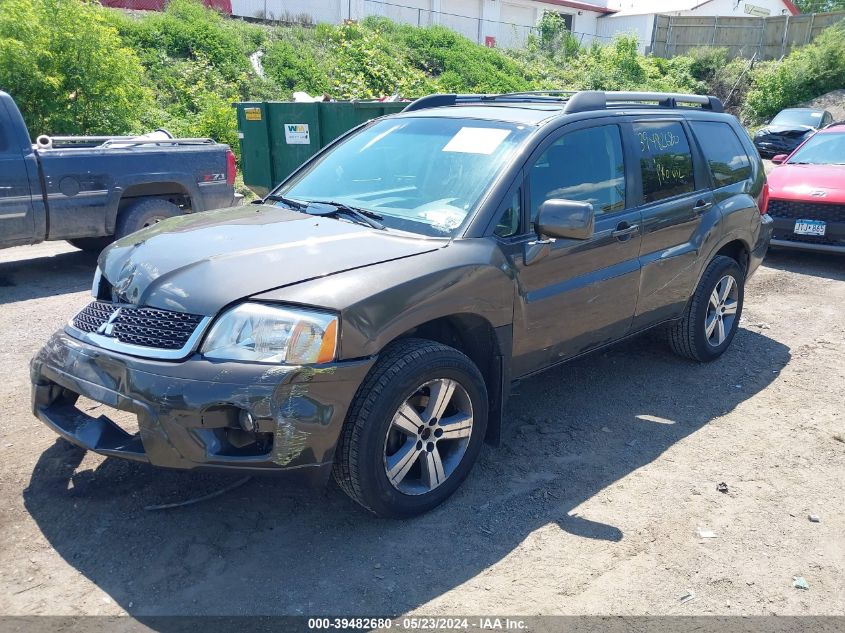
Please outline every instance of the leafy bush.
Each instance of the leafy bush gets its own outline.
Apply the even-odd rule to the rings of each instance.
[[[242,29],[233,28],[239,23],[225,19],[218,13],[208,9],[195,0],[172,0],[163,13],[152,12],[140,19],[126,18],[118,22],[121,34],[134,48],[142,52],[143,57],[164,55],[177,59],[206,59],[221,73],[230,79],[249,69],[248,55],[256,50],[261,44],[254,35],[260,31],[257,27]]]
[[[320,57],[318,52],[321,48],[313,30],[297,26],[284,30],[284,36],[271,42],[268,46],[262,60],[265,71],[283,92],[305,91],[311,94],[321,94],[330,90],[325,62]]]
[[[389,42],[380,29],[385,22],[372,22],[368,25],[346,24],[336,27],[318,27],[328,40],[333,63],[328,67],[331,95],[337,98],[348,98],[369,99],[397,93],[406,96],[422,95],[432,91],[433,84],[423,71],[415,67]]]
[[[231,83],[207,60],[200,55],[197,60],[189,59],[176,60],[167,58],[155,67],[157,83],[156,106],[150,110],[144,120],[146,128],[164,127],[177,136],[190,137],[209,137],[230,145],[234,151],[239,152],[236,113],[231,104],[241,99],[237,86]]]
[[[545,10],[537,26],[538,35],[530,34],[527,41],[527,48],[540,50],[552,58],[560,57],[564,60],[578,54],[581,49],[578,41],[567,28],[565,20],[559,12]]]
[[[0,4],[0,87],[15,97],[33,133],[68,134],[118,134],[138,130],[141,119],[151,106],[151,92],[143,86],[143,69],[135,52],[125,45],[99,5],[77,0],[3,0]]]
[[[383,19],[368,18],[362,22],[364,28],[379,28],[398,49],[404,51],[409,61],[418,72],[432,76],[438,89],[445,92],[508,92],[532,89],[532,83],[526,78],[525,68],[515,59],[499,49],[489,48],[474,43],[454,31],[442,26],[418,27],[396,24]]]
[[[794,51],[780,62],[768,62],[758,66],[752,76],[753,86],[748,93],[742,113],[750,119],[756,121],[770,118],[782,109],[808,100],[832,90],[845,87],[845,26],[840,23],[827,29],[812,43]]]

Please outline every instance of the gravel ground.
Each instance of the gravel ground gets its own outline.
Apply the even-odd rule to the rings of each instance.
[[[703,366],[673,357],[656,335],[645,336],[521,383],[511,401],[502,448],[485,448],[470,478],[449,502],[422,518],[401,522],[379,520],[363,512],[336,489],[310,493],[289,491],[272,479],[258,479],[208,502],[161,512],[144,511],[147,505],[181,500],[218,490],[239,477],[166,471],[84,453],[60,440],[30,414],[27,362],[34,352],[72,313],[86,303],[94,259],[61,243],[0,251],[0,476],[0,614],[130,614],[138,618],[158,614],[482,614],[845,614],[845,412],[845,258],[805,253],[773,252],[748,286],[744,319],[732,348],[717,362]],[[804,577],[810,589],[793,588],[793,576]],[[716,538],[701,538],[699,528],[712,531]]]

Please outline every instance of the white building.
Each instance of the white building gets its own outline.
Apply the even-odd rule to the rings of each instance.
[[[448,27],[479,43],[500,47],[520,46],[545,12],[551,10],[563,15],[571,31],[585,44],[591,42],[597,31],[598,19],[613,12],[607,8],[607,0],[586,0],[582,1],[560,0],[232,0],[232,15],[247,17],[262,17],[275,20],[301,21],[302,16],[308,16],[315,22],[338,23],[346,19],[359,19],[372,15],[381,15],[396,21],[421,26],[440,24]]]
[[[396,21],[421,26],[440,24],[448,27],[479,43],[501,47],[520,47],[546,11],[554,11],[562,14],[571,32],[585,45],[597,38],[608,43],[616,34],[627,33],[636,35],[644,52],[650,44],[656,14],[700,16],[775,16],[785,14],[794,15],[799,12],[790,0],[500,0],[231,0],[233,15],[287,21],[301,21],[306,16],[314,22],[338,23],[348,19],[358,20],[371,15],[381,15]]]
[[[620,33],[633,34],[638,38],[641,51],[646,52],[651,44],[656,15],[726,17],[769,17],[784,15],[797,15],[799,11],[791,0],[692,0],[608,0],[608,6],[616,10],[599,21],[596,33],[597,37],[607,42]]]

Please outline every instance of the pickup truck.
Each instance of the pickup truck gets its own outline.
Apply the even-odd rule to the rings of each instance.
[[[83,250],[98,251],[113,241],[160,220],[178,215],[231,206],[234,200],[235,158],[228,146],[209,139],[172,139],[167,133],[146,137],[41,137],[34,146],[21,113],[10,95],[0,90],[0,248],[51,240],[66,240]]]

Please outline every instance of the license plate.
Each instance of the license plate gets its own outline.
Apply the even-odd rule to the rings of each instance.
[[[826,222],[822,221],[800,219],[795,221],[794,229],[794,233],[801,235],[824,236],[826,231]]]

